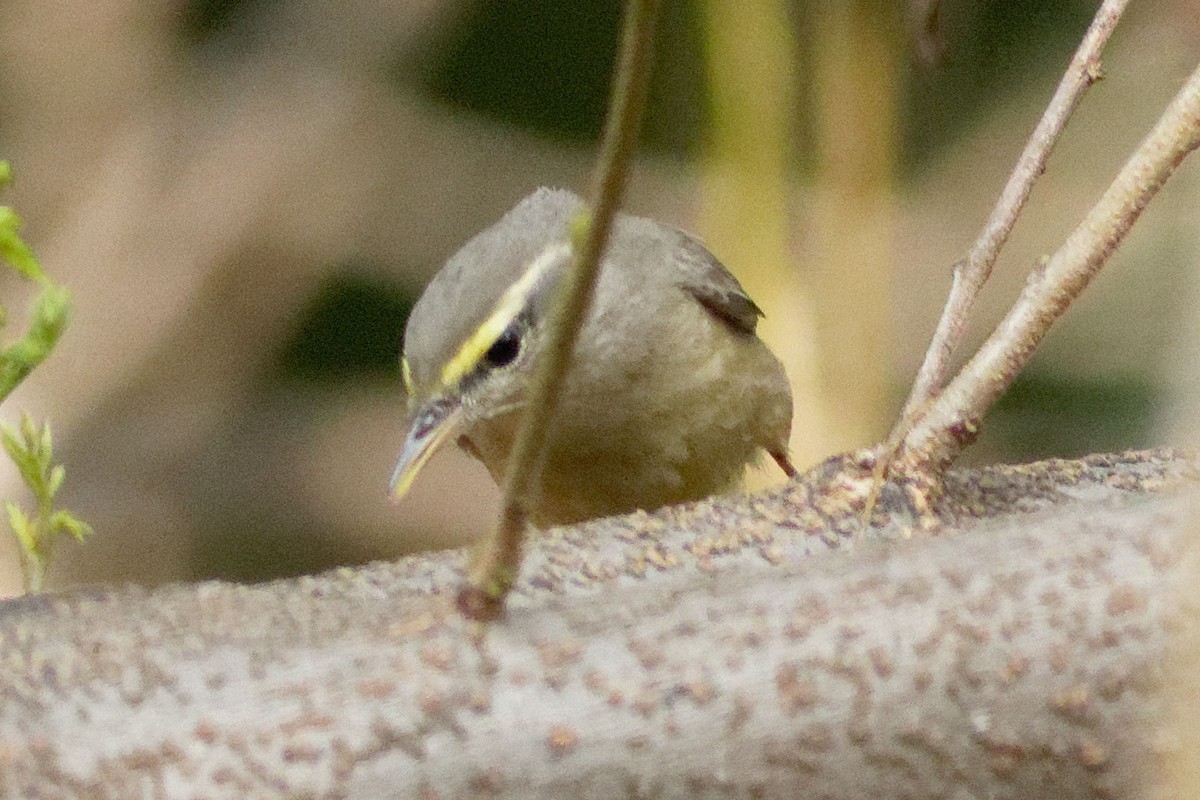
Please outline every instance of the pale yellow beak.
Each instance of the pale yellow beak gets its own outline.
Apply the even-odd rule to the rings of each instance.
[[[419,407],[411,421],[399,459],[391,478],[391,491],[394,498],[399,499],[406,494],[416,476],[431,455],[449,438],[453,438],[460,427],[462,419],[462,404],[455,398],[441,396],[436,397]]]

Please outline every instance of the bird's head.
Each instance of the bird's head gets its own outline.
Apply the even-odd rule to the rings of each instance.
[[[394,496],[404,496],[427,459],[444,444],[467,434],[476,424],[514,411],[522,405],[555,288],[571,257],[567,227],[583,202],[568,191],[540,189],[525,199],[493,226],[472,239],[452,257],[430,283],[412,311],[406,328],[402,369],[409,400],[409,426],[391,484]]]

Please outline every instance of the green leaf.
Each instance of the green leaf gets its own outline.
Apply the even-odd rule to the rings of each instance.
[[[23,480],[35,493],[39,487],[43,485],[42,471],[35,455],[28,448],[28,443],[19,439],[17,433],[7,425],[0,424],[0,442],[16,466]]]
[[[30,332],[36,331],[39,336],[52,345],[59,337],[70,320],[70,291],[64,287],[48,283],[41,291],[34,302],[33,309],[34,317]]]
[[[39,436],[35,425],[32,418],[28,413],[23,411],[20,418],[19,431],[21,439],[26,449],[36,455]]]
[[[62,465],[54,465],[50,472],[46,488],[46,492],[49,498],[53,498],[57,493],[65,479],[66,471]]]
[[[14,503],[10,501],[5,501],[5,506],[7,513],[10,527],[16,536],[23,552],[30,554],[36,553],[37,549],[36,535],[28,516]]]
[[[18,235],[22,222],[20,218],[11,207],[0,206],[0,257],[25,277],[43,284],[48,280],[31,250]]]
[[[40,433],[37,437],[38,447],[37,451],[40,463],[44,466],[44,471],[48,472],[52,463],[53,455],[53,451],[51,433],[49,423],[44,423],[41,428]],[[32,420],[30,422],[31,432],[34,430]],[[30,437],[30,441],[33,441],[33,437]]]
[[[25,448],[19,439],[15,430],[9,425],[5,423],[0,423],[0,443],[11,458],[16,459],[19,453],[23,452]]]
[[[92,528],[80,520],[67,510],[59,510],[50,517],[50,525],[56,531],[64,530],[74,537],[77,541],[83,541],[85,537],[93,533]]]
[[[33,308],[33,318],[29,329],[24,336],[6,349],[0,352],[0,399],[6,397],[52,350],[69,321],[70,311],[70,294],[65,288],[47,284],[35,300]]]

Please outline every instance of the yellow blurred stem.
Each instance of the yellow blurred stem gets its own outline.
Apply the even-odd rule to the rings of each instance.
[[[888,300],[893,267],[894,211],[894,174],[897,145],[896,124],[901,21],[895,5],[881,0],[822,0],[814,13],[813,74],[816,164],[810,230],[812,239],[806,270],[815,302],[822,383],[838,410],[832,433],[837,451],[870,444],[885,436],[893,405],[888,397],[890,308]]]
[[[714,253],[727,264],[767,314],[759,332],[785,364],[796,400],[791,446],[793,463],[801,468],[828,453],[814,350],[814,323],[799,273],[791,255],[788,181],[797,93],[797,56],[794,29],[783,0],[747,0],[738,4],[722,0],[705,0],[701,4],[712,125],[706,143],[699,231]]]
[[[891,254],[897,40],[893,33],[895,18],[880,2],[828,0],[814,10],[814,86],[817,162],[808,242],[799,243],[807,255],[802,271],[790,254],[794,220],[787,214],[798,93],[798,41],[783,0],[706,0],[702,4],[708,82],[713,125],[707,143],[700,231],[715,253],[729,265],[767,314],[760,332],[786,365],[796,401],[792,440],[793,460],[800,468],[836,451],[870,443],[887,431],[887,291]]]

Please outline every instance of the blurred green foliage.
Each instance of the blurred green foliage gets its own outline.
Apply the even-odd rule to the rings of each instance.
[[[55,498],[65,479],[65,467],[54,463],[51,431],[48,424],[37,425],[24,413],[18,430],[0,423],[0,444],[17,468],[23,482],[34,496],[35,510],[30,514],[11,500],[4,501],[9,527],[17,542],[26,592],[41,592],[56,540],[65,533],[81,541],[92,529],[69,511],[54,508]],[[52,281],[20,234],[21,219],[11,207],[0,205],[0,263],[5,263],[23,278],[39,287],[31,308],[29,327],[19,339],[0,350],[0,400],[4,399],[51,353],[68,324],[71,308],[69,290]],[[7,161],[0,161],[0,190],[12,181],[12,171]],[[0,328],[5,324],[7,315],[0,306]]]
[[[355,531],[331,530],[308,519],[265,514],[260,518],[250,512],[214,519],[214,525],[192,543],[190,556],[193,574],[199,577],[218,576],[222,579],[245,582],[310,575],[341,565],[358,564],[395,557],[395,549],[380,543],[376,546],[364,544]]]
[[[353,267],[338,270],[325,281],[300,315],[296,332],[282,352],[278,361],[279,375],[283,380],[319,384],[330,384],[352,379],[373,378],[399,383],[399,356],[403,330],[413,299],[391,284],[365,277]]]
[[[177,31],[183,41],[192,47],[203,47],[219,40],[226,44],[235,43],[242,47],[249,47],[254,41],[262,20],[268,17],[273,9],[282,5],[289,0],[189,0],[181,9]]]
[[[438,101],[564,140],[585,143],[599,140],[605,113],[623,3],[618,0],[594,0],[580,3],[557,0],[491,0],[464,4],[464,14],[424,52],[401,63],[398,75],[415,74],[425,91]],[[699,23],[694,2],[674,2],[664,4],[656,38],[656,59],[642,136],[643,146],[661,153],[683,154],[695,151],[701,141],[707,114]]]
[[[1148,381],[1114,376],[1103,379],[1064,377],[1035,367],[1019,377],[984,420],[981,439],[993,461],[1000,452],[1004,460],[1016,462],[1048,457],[1074,458],[1092,453],[1117,452],[1149,444],[1159,390]]]
[[[54,463],[51,431],[48,424],[37,426],[27,414],[23,414],[19,429],[0,423],[0,444],[17,467],[22,480],[34,496],[35,506],[31,514],[12,501],[3,501],[9,526],[18,543],[25,592],[40,592],[44,588],[45,576],[58,538],[65,534],[81,542],[92,533],[92,528],[68,510],[54,508],[55,498],[65,479],[65,467]]]

